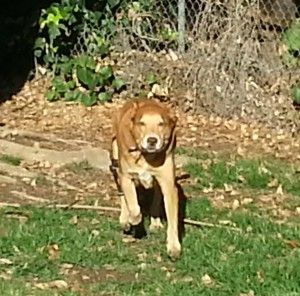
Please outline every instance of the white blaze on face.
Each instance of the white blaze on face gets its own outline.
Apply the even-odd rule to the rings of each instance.
[[[159,150],[162,148],[163,144],[163,140],[161,134],[160,136],[161,123],[163,123],[163,121],[162,117],[158,114],[146,114],[141,118],[141,122],[143,125],[143,136],[141,142],[141,144],[142,148],[150,152],[154,152]]]

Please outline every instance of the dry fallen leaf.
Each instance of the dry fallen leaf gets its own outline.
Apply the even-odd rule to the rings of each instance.
[[[251,198],[245,198],[241,200],[241,204],[243,205],[247,205],[253,202],[253,199]]]
[[[189,283],[193,281],[194,280],[193,277],[189,276],[186,276],[182,278],[181,281],[182,282]]]
[[[53,280],[55,281],[40,283],[35,283],[34,286],[39,289],[43,290],[51,288],[64,289],[68,288],[68,283],[66,281],[62,280]]]
[[[253,290],[251,290],[247,293],[240,293],[240,295],[238,296],[255,296],[255,294]]]
[[[239,208],[240,204],[239,200],[235,199],[232,204],[231,208],[234,210],[237,210],[235,209]]]
[[[122,238],[122,241],[125,243],[131,243],[136,242],[136,239],[133,237],[129,237],[131,236]]]
[[[70,224],[77,225],[78,223],[78,216],[76,215],[72,217],[69,221]]]
[[[48,259],[51,260],[55,260],[59,258],[60,254],[59,248],[57,244],[55,244],[47,246],[48,254]]]
[[[224,183],[225,192],[229,192],[233,191],[233,186],[231,185],[227,185],[229,184]]]
[[[267,184],[268,187],[271,188],[277,187],[278,185],[279,184],[277,179],[276,178],[274,179]]]
[[[281,195],[283,195],[283,189],[281,184],[280,184],[277,189],[276,192],[276,194]]]
[[[139,253],[137,256],[139,261],[145,261],[147,257],[148,256],[146,252],[142,252],[144,253]]]
[[[54,280],[56,281],[49,282],[49,287],[52,288],[63,289],[68,288],[68,283],[66,281],[62,280]]]
[[[286,240],[285,242],[289,247],[293,249],[297,249],[300,248],[300,244],[299,241],[295,240]]]
[[[207,286],[212,284],[213,282],[212,278],[207,274],[205,274],[205,275],[201,277],[201,282],[205,285]]]
[[[5,258],[4,258],[0,258],[0,265],[10,265],[14,263],[9,259]]]

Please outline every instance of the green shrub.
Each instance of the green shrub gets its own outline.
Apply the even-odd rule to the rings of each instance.
[[[294,103],[300,105],[300,85],[293,87],[292,92],[292,96]]]
[[[287,48],[287,53],[284,57],[285,64],[289,67],[298,67],[300,64],[300,21],[297,21],[291,25],[291,27],[286,30],[283,34],[283,39],[282,37],[283,42]]]
[[[88,106],[92,105],[99,101],[101,102],[110,100],[113,94],[122,90],[126,84],[122,79],[116,78],[111,66],[100,66],[99,59],[109,55],[109,51],[117,32],[116,27],[122,28],[132,28],[131,44],[133,48],[159,49],[164,46],[176,46],[178,32],[167,21],[170,13],[176,15],[176,5],[163,3],[164,7],[167,7],[167,11],[161,11],[156,0],[141,0],[137,1],[123,0],[61,0],[50,5],[47,9],[43,9],[41,14],[39,36],[35,43],[34,50],[36,62],[43,65],[53,76],[52,84],[47,95],[49,102],[61,99],[68,101],[79,101]],[[148,79],[150,85],[155,83],[157,77],[149,75]]]
[[[113,93],[121,90],[125,86],[125,82],[121,79],[115,78],[112,67],[108,65],[108,66],[97,67],[97,62],[91,57],[86,55],[82,55],[78,57],[69,59],[57,65],[56,73],[57,74],[52,81],[52,86],[47,95],[48,101],[54,101],[62,98],[66,101],[78,101],[82,103],[86,106],[94,105],[98,101],[103,102],[111,99]]]
[[[123,80],[115,78],[112,67],[108,66],[98,67],[95,57],[103,57],[109,54],[110,39],[114,33],[114,28],[115,24],[113,16],[114,11],[120,4],[121,0],[105,0],[91,1],[89,9],[83,0],[62,0],[58,3],[53,3],[48,9],[42,10],[40,21],[40,37],[36,40],[34,49],[37,62],[46,66],[53,76],[52,85],[47,94],[48,101],[54,101],[62,98],[67,101],[79,101],[89,107],[98,101],[103,102],[111,99],[112,94],[116,91],[122,90],[126,83]],[[97,4],[97,11],[92,10],[94,4]]]

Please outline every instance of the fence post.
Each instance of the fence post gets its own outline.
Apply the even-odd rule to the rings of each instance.
[[[184,53],[185,49],[185,25],[186,21],[185,8],[185,0],[178,0],[178,50],[180,54]]]

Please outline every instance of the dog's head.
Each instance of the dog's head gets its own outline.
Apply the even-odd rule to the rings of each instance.
[[[149,153],[156,153],[161,151],[165,149],[173,137],[174,130],[177,120],[177,118],[174,113],[162,104],[158,103],[154,101],[147,100],[142,104],[136,104],[133,114],[132,119],[132,133],[134,137],[139,149],[144,152]]]

